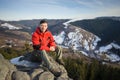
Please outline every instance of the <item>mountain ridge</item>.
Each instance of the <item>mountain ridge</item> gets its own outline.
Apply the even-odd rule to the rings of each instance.
[[[120,30],[119,26],[120,24],[120,20],[119,22],[120,17],[116,17],[115,16],[113,20],[113,17],[98,17],[99,18],[92,19],[80,20],[75,22],[71,22],[71,24],[82,28],[93,33],[94,34],[98,36],[102,39],[102,42],[99,44],[103,44],[107,43],[107,44],[111,42],[115,42],[116,41],[119,45],[120,43],[119,42],[120,36],[116,34],[119,34]],[[115,18],[116,18],[118,19],[116,21]]]

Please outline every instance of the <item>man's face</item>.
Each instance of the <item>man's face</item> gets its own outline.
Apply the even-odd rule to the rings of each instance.
[[[39,24],[41,25],[39,26],[41,31],[44,32],[47,30],[48,26],[48,24],[46,23],[41,23],[43,24]]]

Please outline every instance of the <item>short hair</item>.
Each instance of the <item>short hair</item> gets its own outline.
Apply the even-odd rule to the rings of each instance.
[[[48,23],[47,20],[44,19],[40,21],[40,24],[44,23]]]

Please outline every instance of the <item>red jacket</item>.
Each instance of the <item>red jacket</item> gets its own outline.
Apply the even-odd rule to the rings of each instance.
[[[56,47],[56,46],[53,36],[50,31],[46,30],[47,31],[43,33],[41,32],[39,27],[38,26],[36,30],[32,35],[32,41],[33,45],[40,45],[40,46],[39,50],[43,50],[50,51],[50,46]]]

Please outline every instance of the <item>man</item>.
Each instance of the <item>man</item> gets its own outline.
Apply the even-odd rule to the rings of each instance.
[[[48,22],[45,20],[41,20],[39,25],[34,33],[33,32],[32,39],[33,47],[36,52],[35,54],[39,54],[41,55],[36,58],[42,58],[42,62],[43,61],[49,69],[50,67],[51,69],[52,65],[49,59],[48,55],[49,53],[47,55],[47,52],[51,51],[55,51],[57,53],[57,57],[56,61],[60,64],[64,65],[63,61],[62,60],[62,50],[60,46],[56,46],[53,36],[49,30],[48,32]]]

